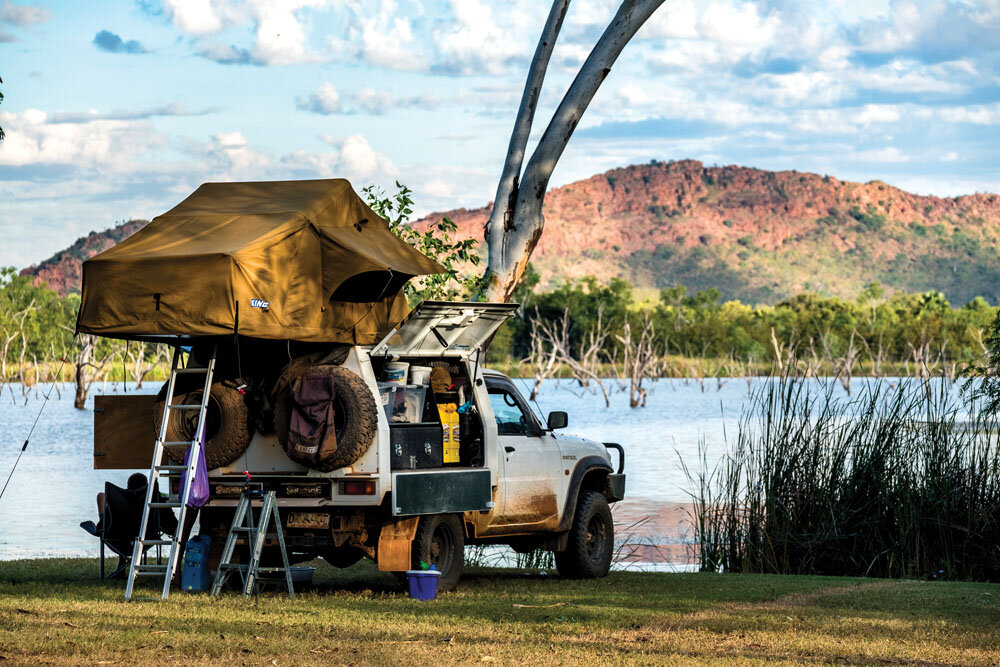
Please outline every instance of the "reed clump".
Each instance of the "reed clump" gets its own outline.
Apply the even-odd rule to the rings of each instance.
[[[851,397],[832,381],[785,378],[757,382],[728,455],[710,470],[703,456],[701,469],[692,475],[693,521],[703,570],[737,572],[911,577],[1000,581],[1000,453],[997,417],[962,402],[946,381],[869,380]]]

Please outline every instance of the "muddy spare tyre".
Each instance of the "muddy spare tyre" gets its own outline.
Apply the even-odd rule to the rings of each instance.
[[[206,465],[209,470],[232,463],[247,450],[252,436],[249,412],[244,396],[236,389],[243,383],[238,380],[225,380],[212,383],[206,418],[205,449]],[[196,436],[199,410],[173,410],[167,425],[166,441],[180,441],[193,440]],[[202,403],[203,386],[176,388],[172,403],[189,405]],[[162,424],[167,387],[165,383],[157,396],[154,406],[154,425],[158,435]],[[165,449],[169,458],[177,462],[183,462],[184,448],[172,447]]]
[[[297,405],[293,389],[296,385],[296,380],[307,377],[312,381],[319,379],[325,380],[333,389],[330,402],[332,425],[335,436],[335,448],[327,451],[320,462],[308,462],[292,457],[312,469],[329,472],[355,463],[372,443],[377,427],[377,407],[373,393],[362,378],[344,367],[332,365],[309,366],[290,377],[284,377],[277,389],[274,398],[274,423],[279,442],[288,454],[294,447],[291,424]]]

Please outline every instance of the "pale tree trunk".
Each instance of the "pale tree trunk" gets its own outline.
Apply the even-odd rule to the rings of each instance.
[[[74,407],[78,409],[84,409],[86,401],[93,383],[102,377],[113,358],[113,354],[109,354],[103,359],[98,361],[94,358],[97,342],[96,337],[86,334],[80,334],[79,341],[79,347],[74,361],[75,371],[74,376],[75,386]]]
[[[548,64],[566,13],[571,0],[554,0],[533,57],[522,95],[503,170],[494,200],[492,212],[484,230],[488,248],[501,247],[512,220],[519,188],[518,180],[520,176],[527,144]]]
[[[527,165],[518,186],[517,175],[525,151],[516,149],[519,143],[526,143],[537,98],[536,84],[540,87],[549,56],[568,2],[555,0],[532,64],[503,172],[509,182],[507,187],[502,177],[487,231],[488,259],[482,298],[489,301],[508,301],[522,276],[543,229],[542,207],[549,180],[554,168],[586,109],[627,43],[664,0],[623,0],[615,16],[584,63],[551,119]]]

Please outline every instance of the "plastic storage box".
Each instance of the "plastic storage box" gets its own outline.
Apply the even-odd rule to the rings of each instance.
[[[403,385],[382,382],[378,384],[381,402],[387,418],[390,424],[405,423],[421,423],[427,392],[427,387],[418,385]]]

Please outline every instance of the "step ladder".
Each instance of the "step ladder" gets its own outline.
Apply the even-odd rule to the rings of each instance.
[[[259,583],[261,574],[283,573],[286,586],[290,597],[294,598],[294,589],[280,519],[276,506],[275,492],[256,489],[244,488],[239,500],[210,592],[211,596],[218,596],[224,584],[233,572],[237,572],[241,575],[243,595],[246,599],[255,593],[255,586]],[[273,532],[270,536],[277,536],[283,567],[260,567],[260,559],[265,540],[269,536],[268,527],[273,522]],[[231,562],[237,541],[241,535],[245,535],[247,543],[251,546],[250,561],[246,564],[235,564]],[[256,500],[262,500],[258,523],[254,521],[254,515],[252,503]]]
[[[167,388],[159,434],[155,443],[153,457],[148,479],[147,494],[139,532],[135,542],[127,580],[125,599],[131,600],[137,576],[163,577],[161,600],[168,599],[172,579],[180,562],[180,544],[187,516],[187,504],[201,448],[215,366],[217,347],[213,347],[207,367],[190,367],[190,353],[187,358],[187,365],[182,365],[182,350],[178,345],[174,352]],[[152,513],[163,508],[179,508],[178,527],[171,539],[146,539],[146,534]],[[200,404],[174,404],[174,396],[178,375],[205,375]],[[198,418],[194,437],[188,441],[167,441],[168,426],[174,412],[189,412],[198,410]],[[179,489],[176,500],[161,501],[158,492],[160,478],[185,473],[185,484]],[[168,563],[147,564],[140,562],[147,546],[169,546]],[[187,464],[161,464],[166,449],[180,453],[190,450]]]

